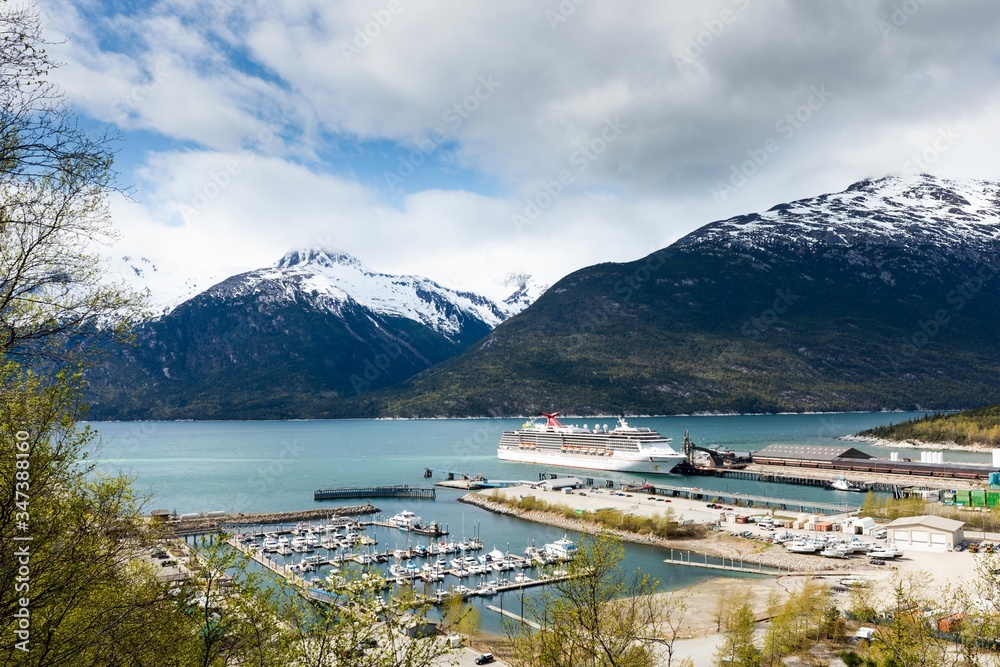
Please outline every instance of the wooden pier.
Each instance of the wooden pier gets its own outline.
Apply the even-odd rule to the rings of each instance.
[[[490,610],[517,621],[530,626],[536,630],[540,630],[541,626],[535,622],[522,617],[510,611],[491,605],[487,605],[486,608]]]
[[[704,554],[698,554],[688,551],[676,551],[671,549],[670,558],[664,559],[664,563],[672,565],[680,565],[712,570],[767,576],[796,576],[817,574],[823,572],[818,568],[806,570],[763,565],[760,561],[752,561],[741,559],[712,558],[713,562],[709,562],[709,557]],[[829,575],[835,572],[828,572]]]
[[[434,488],[413,487],[406,485],[396,485],[392,486],[381,486],[346,488],[337,488],[317,489],[314,493],[314,501],[340,499],[373,498],[400,498],[423,499],[435,499],[436,493]]]

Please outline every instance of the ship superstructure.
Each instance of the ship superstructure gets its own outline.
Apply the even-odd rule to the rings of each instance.
[[[671,440],[651,428],[630,426],[624,418],[619,418],[617,426],[609,430],[607,424],[581,427],[561,424],[557,418],[559,413],[541,413],[547,421],[543,422],[536,418],[525,423],[519,430],[503,432],[498,448],[498,456],[501,460],[588,469],[646,473],[668,473],[686,457],[670,447]]]

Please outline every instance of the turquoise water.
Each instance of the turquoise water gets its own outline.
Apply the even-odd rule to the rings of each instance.
[[[538,479],[539,466],[502,462],[496,458],[496,445],[502,430],[518,427],[523,420],[339,420],[333,421],[92,423],[101,436],[101,445],[94,455],[103,470],[123,470],[136,476],[137,485],[152,492],[154,506],[185,512],[218,510],[237,511],[295,510],[313,506],[312,491],[321,487],[424,483],[422,472],[427,467],[459,471],[499,479]],[[753,451],[772,443],[845,445],[836,438],[873,426],[916,416],[908,413],[850,413],[818,415],[694,416],[633,419],[631,424],[653,427],[679,444],[686,428],[697,444]],[[668,483],[743,491],[749,493],[775,492],[792,499],[826,499],[849,496],[810,487],[765,485],[733,480],[671,476]],[[594,471],[591,476],[635,481],[640,476]],[[571,423],[615,423],[609,419],[565,420]],[[847,443],[886,456],[886,450],[855,443]],[[950,452],[945,455],[951,461],[961,456]]]
[[[133,474],[136,486],[150,495],[149,508],[164,508],[182,513],[219,510],[260,512],[304,509],[322,506],[312,500],[315,488],[400,484],[426,485],[423,472],[426,467],[478,474],[495,479],[537,479],[542,467],[498,461],[495,449],[502,430],[519,427],[523,419],[499,420],[361,420],[245,422],[173,422],[91,423],[101,438],[92,455],[102,471]],[[697,444],[738,450],[757,450],[771,443],[845,445],[836,438],[879,424],[915,417],[901,412],[811,415],[695,416],[632,419],[632,425],[653,427],[679,444],[686,428]],[[533,541],[538,545],[563,537],[560,530],[490,513],[458,502],[459,491],[439,489],[437,500],[373,500],[387,516],[409,508],[425,519],[447,523],[454,538],[479,534],[486,546],[520,552]],[[720,478],[667,476],[664,483],[796,499],[857,503],[858,495],[812,487],[758,483]],[[644,570],[660,579],[662,588],[672,589],[693,584],[709,576],[695,569],[664,565],[662,549],[628,545],[626,567]],[[406,533],[381,530],[378,549],[406,546]],[[589,477],[637,481],[642,476],[594,471]],[[495,614],[483,611],[484,628],[498,631],[499,623]],[[568,423],[615,423],[615,419],[564,419]],[[508,594],[503,606],[521,604],[519,595]],[[885,457],[887,450],[849,443]],[[500,604],[499,596],[481,604]],[[327,504],[354,504],[359,501],[340,501]],[[947,452],[946,460],[959,458]],[[581,471],[564,471],[579,476]]]

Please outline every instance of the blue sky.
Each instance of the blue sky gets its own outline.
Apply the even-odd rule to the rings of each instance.
[[[317,244],[346,251],[378,271],[426,275],[448,286],[503,296],[505,275],[525,272],[548,284],[589,263],[638,259],[709,221],[766,208],[783,201],[839,190],[862,178],[927,171],[945,177],[997,179],[995,156],[1000,143],[997,29],[1000,7],[984,0],[959,3],[715,0],[700,2],[641,0],[624,6],[610,0],[511,0],[501,3],[442,0],[229,1],[157,0],[130,2],[40,0],[51,53],[65,65],[54,75],[87,126],[111,125],[124,136],[117,164],[136,197],[111,203],[122,241],[107,254],[121,271],[121,256],[146,257],[158,268],[146,276],[157,300],[175,299],[237,272],[272,264],[288,249]]]

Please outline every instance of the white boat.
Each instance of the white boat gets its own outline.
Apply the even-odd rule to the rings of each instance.
[[[844,476],[831,481],[828,485],[829,488],[835,490],[857,492],[867,492],[870,487],[866,484],[859,483],[847,480]]]
[[[565,536],[553,543],[544,544],[544,551],[548,557],[561,560],[567,560],[573,558],[578,551],[579,547]]]
[[[790,542],[785,544],[786,549],[790,552],[795,553],[816,553],[822,546],[811,541],[800,540],[798,541]]]
[[[403,510],[385,521],[391,526],[404,530],[413,530],[421,525],[421,518],[408,510]]]
[[[847,553],[844,549],[836,547],[831,545],[823,549],[820,553],[821,556],[831,558],[847,558]]]
[[[262,551],[266,553],[276,552],[278,548],[278,542],[276,538],[270,537],[265,537],[262,546]]]
[[[500,460],[547,465],[612,471],[667,474],[687,457],[672,448],[670,439],[649,428],[631,427],[622,417],[614,429],[608,430],[607,425],[600,427],[595,424],[593,428],[564,425],[557,420],[558,413],[542,413],[546,423],[539,423],[536,418],[528,421],[519,430],[503,432],[498,447],[498,456]]]
[[[903,551],[897,548],[893,542],[887,542],[886,544],[877,546],[868,552],[869,557],[880,559],[892,559],[897,558],[903,555]]]

